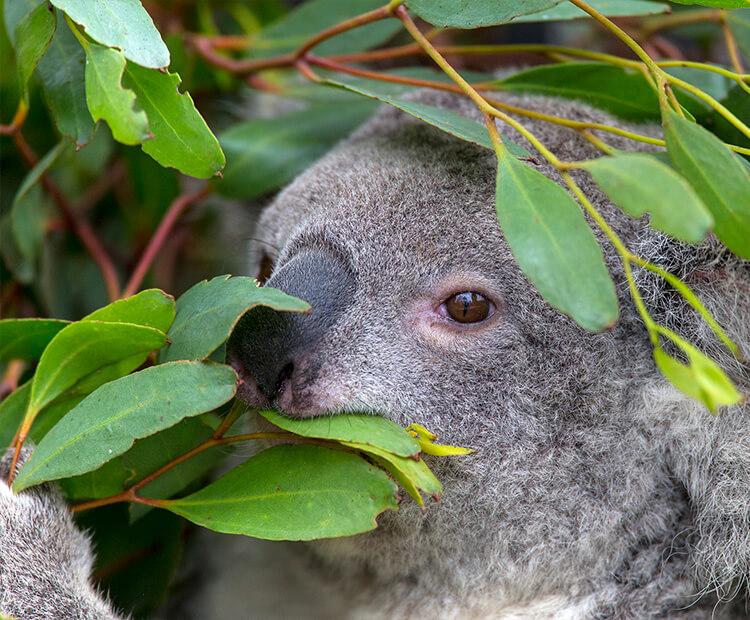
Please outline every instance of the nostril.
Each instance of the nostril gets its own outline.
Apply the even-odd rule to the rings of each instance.
[[[293,362],[290,362],[284,366],[278,376],[274,391],[274,393],[277,397],[283,394],[291,383],[291,377],[294,371],[294,366]]]

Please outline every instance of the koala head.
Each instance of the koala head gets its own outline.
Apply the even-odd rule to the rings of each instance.
[[[690,511],[684,486],[676,481],[667,460],[672,434],[654,426],[657,415],[644,395],[667,388],[653,366],[647,334],[635,316],[612,250],[605,244],[605,256],[620,293],[621,319],[611,331],[591,335],[548,305],[520,271],[498,225],[495,210],[495,154],[447,135],[399,112],[386,109],[291,184],[263,213],[253,245],[254,268],[264,283],[310,302],[310,315],[293,315],[256,307],[241,321],[228,346],[229,357],[243,381],[241,396],[254,407],[275,407],[286,415],[302,417],[361,411],[384,416],[402,425],[417,422],[439,434],[441,441],[477,448],[476,457],[433,463],[446,489],[442,500],[424,514],[405,501],[397,514],[381,514],[378,530],[369,534],[319,544],[320,553],[336,564],[368,568],[376,580],[411,578],[434,590],[491,591],[494,598],[516,602],[564,591],[570,596],[616,597],[617,583],[661,582],[659,594],[678,600],[695,592],[683,562],[663,563],[670,545],[682,546]],[[559,155],[579,160],[596,154],[581,138],[566,129],[531,125]],[[650,234],[643,222],[635,222],[616,212],[589,181],[580,181],[623,238],[641,241]],[[567,117],[602,118],[603,114],[576,104],[528,98],[522,104],[544,110],[566,108]],[[421,94],[419,99],[479,119],[472,107],[456,96]],[[686,405],[685,425],[696,425],[697,407]],[[553,170],[540,162],[540,170],[557,181]]]

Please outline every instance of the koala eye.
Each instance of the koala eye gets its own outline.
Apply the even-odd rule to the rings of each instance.
[[[273,262],[269,255],[265,251],[262,255],[258,271],[256,278],[261,286],[269,279],[273,270]]]
[[[481,294],[472,291],[468,291],[455,294],[447,299],[444,303],[448,315],[454,320],[461,323],[476,323],[485,320],[489,315],[491,308],[491,302]]]

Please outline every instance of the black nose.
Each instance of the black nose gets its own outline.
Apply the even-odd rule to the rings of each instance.
[[[279,268],[265,284],[307,301],[312,306],[309,314],[282,312],[259,306],[251,310],[240,320],[228,343],[227,356],[244,382],[239,395],[250,404],[259,407],[268,407],[276,400],[282,400],[288,408],[291,404],[300,405],[298,398],[303,391],[309,392],[325,360],[321,345],[351,304],[355,291],[355,279],[342,260],[322,251],[308,251],[298,254]]]

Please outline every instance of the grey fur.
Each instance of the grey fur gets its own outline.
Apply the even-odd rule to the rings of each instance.
[[[274,400],[291,416],[365,410],[403,424],[418,422],[440,434],[441,441],[478,448],[475,458],[429,459],[446,491],[423,515],[412,501],[404,501],[399,512],[382,514],[376,532],[313,544],[310,558],[306,547],[248,543],[252,565],[242,566],[242,539],[212,536],[213,557],[200,559],[213,583],[178,618],[467,618],[538,619],[747,618],[745,584],[750,572],[750,407],[736,406],[716,418],[669,386],[654,367],[647,336],[628,296],[620,265],[605,241],[605,258],[617,285],[622,318],[612,330],[590,334],[548,306],[518,270],[494,214],[494,154],[443,133],[392,109],[386,109],[285,189],[261,217],[253,253],[258,263],[261,249],[275,256],[276,267],[268,285],[287,286],[285,265],[308,256],[343,267],[354,284],[346,309],[315,318],[315,347],[289,349],[294,368]],[[750,358],[750,267],[708,241],[698,249],[682,245],[619,213],[584,175],[578,175],[583,187],[628,246],[685,278],[717,315]],[[652,315],[719,357],[742,391],[750,393],[750,371],[730,357],[676,295],[650,275],[637,274]],[[494,300],[498,312],[484,324],[462,330],[432,313],[449,294],[475,289]],[[578,160],[599,155],[592,147],[568,129],[523,119],[560,158]],[[549,99],[506,96],[508,102],[561,116],[627,126],[583,105]],[[247,370],[257,353],[252,333],[239,331],[230,346],[247,383],[246,397],[252,401],[268,401]],[[421,93],[419,99],[480,120],[473,105],[451,94]],[[633,149],[633,143],[606,135],[613,146]],[[318,284],[311,266],[308,293],[314,298]],[[543,162],[537,168],[557,181],[556,173]],[[232,555],[216,553],[224,540]],[[48,529],[57,530],[56,518],[47,517]],[[521,142],[507,127],[499,131]]]

